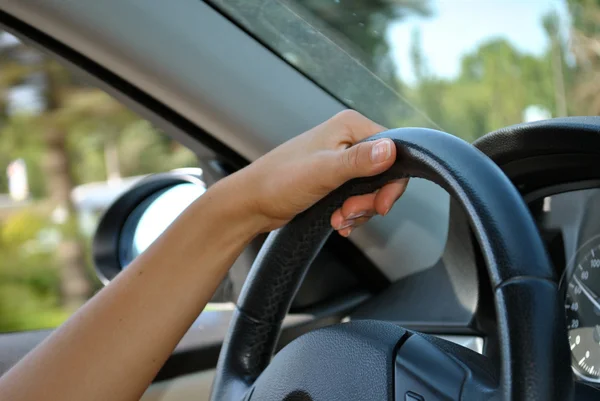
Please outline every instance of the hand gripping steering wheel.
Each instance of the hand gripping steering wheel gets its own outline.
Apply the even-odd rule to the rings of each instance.
[[[502,171],[485,155],[463,140],[442,132],[427,129],[403,128],[388,131],[368,139],[391,138],[397,147],[397,161],[388,171],[378,176],[351,180],[268,237],[246,281],[225,342],[222,349],[212,394],[212,401],[257,400],[261,401],[390,400],[404,401],[461,400],[511,400],[567,401],[572,399],[573,387],[569,350],[561,300],[553,270],[534,222],[519,193]],[[272,358],[283,320],[309,266],[331,233],[330,216],[350,196],[372,192],[391,180],[407,176],[426,178],[445,188],[464,208],[483,254],[493,289],[501,360],[499,367],[485,357],[448,342],[406,330],[392,323],[376,321],[359,321],[322,328],[299,337]]]

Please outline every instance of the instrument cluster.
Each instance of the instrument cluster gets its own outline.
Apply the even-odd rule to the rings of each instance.
[[[587,189],[562,193],[537,200],[530,205],[555,266],[559,270],[561,291],[564,295],[564,306],[570,344],[572,368],[575,376],[580,380],[593,384],[600,385],[600,189]]]

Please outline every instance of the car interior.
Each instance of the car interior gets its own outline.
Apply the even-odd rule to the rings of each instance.
[[[488,130],[476,108],[486,102],[499,114],[510,110],[494,103],[499,96],[530,96],[520,81],[538,79],[535,71],[524,70],[508,84],[495,81],[486,101],[472,84],[465,86],[475,94],[468,102],[442,78],[429,80],[418,101],[410,97],[410,84],[395,86],[394,73],[378,47],[366,54],[369,43],[392,43],[393,34],[404,39],[390,48],[413,60],[413,80],[426,80],[431,72],[419,68],[416,31],[404,27],[404,21],[422,18],[431,30],[446,6],[475,32],[487,22],[472,22],[467,7],[448,2],[338,0],[306,1],[183,0],[179,1],[0,0],[0,28],[52,58],[82,79],[105,92],[195,154],[200,164],[147,175],[119,193],[102,212],[90,246],[95,273],[104,285],[126,268],[186,207],[220,179],[240,169],[278,145],[346,109],[354,109],[392,129],[379,135],[393,139],[399,153],[398,162],[383,175],[349,182],[278,231],[254,240],[231,268],[229,290],[233,298],[210,303],[188,331],[141,400],[149,401],[212,400],[335,400],[339,399],[452,400],[591,400],[600,398],[600,117],[592,111],[579,112],[555,91],[535,93],[549,102],[553,109],[528,108],[539,117],[525,119],[520,107],[516,119],[493,115],[497,124]],[[348,196],[373,191],[390,180],[411,176],[407,191],[385,218],[377,217],[346,239],[331,233],[328,217]],[[52,326],[0,334],[0,374],[5,372],[52,332]],[[539,1],[541,9],[554,9],[570,23],[558,24],[564,32],[575,32],[579,17],[573,10],[585,3],[600,13],[600,3]],[[484,63],[465,56],[461,65],[482,82],[489,78],[480,70],[491,67],[493,77],[512,67],[493,55]],[[562,69],[576,70],[578,53],[574,50],[557,60]],[[542,25],[515,5],[516,24]],[[551,52],[543,67],[552,81],[557,75]],[[493,20],[493,12],[490,0],[479,10]],[[469,118],[461,121],[453,104],[460,104]],[[600,52],[595,51],[595,68],[600,72]],[[504,55],[504,43],[489,46]],[[523,65],[533,65],[532,56],[523,56]],[[567,84],[576,79],[563,71]]]

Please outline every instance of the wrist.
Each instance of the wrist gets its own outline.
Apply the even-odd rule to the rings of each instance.
[[[210,216],[221,222],[222,226],[239,237],[249,241],[258,235],[268,230],[270,225],[268,219],[260,211],[256,204],[252,195],[256,189],[248,188],[247,183],[242,179],[240,174],[236,173],[221,180],[210,187],[197,201],[197,207],[204,209],[204,214]]]

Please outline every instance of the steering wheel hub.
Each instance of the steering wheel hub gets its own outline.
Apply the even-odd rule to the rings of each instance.
[[[415,401],[440,399],[449,400],[467,400],[488,399],[497,389],[497,370],[491,369],[485,358],[467,349],[461,350],[457,353],[464,361],[449,352],[459,346],[449,345],[448,352],[444,351],[441,340],[411,332],[391,323],[365,320],[327,327],[309,333],[297,339],[277,354],[265,372],[256,382],[250,399],[270,401],[292,400],[305,401],[328,400],[386,400],[390,399]]]

